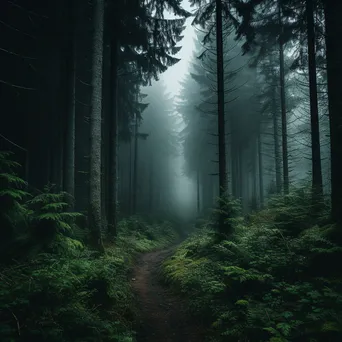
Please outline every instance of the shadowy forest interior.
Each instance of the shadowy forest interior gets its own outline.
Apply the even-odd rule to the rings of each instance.
[[[0,341],[99,342],[342,342],[342,337],[342,76],[342,0],[30,0],[1,0],[0,11],[0,230]]]

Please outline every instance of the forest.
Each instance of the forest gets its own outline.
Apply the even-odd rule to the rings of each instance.
[[[342,78],[342,1],[330,0],[1,0],[0,11],[0,301],[0,342],[342,342],[342,87],[338,84]]]

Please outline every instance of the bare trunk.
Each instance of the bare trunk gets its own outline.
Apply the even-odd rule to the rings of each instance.
[[[263,207],[264,201],[264,191],[263,172],[263,167],[262,148],[262,141],[261,134],[259,131],[258,138],[258,157],[259,185],[260,204],[260,207]]]
[[[218,106],[218,144],[219,166],[219,194],[221,198],[227,195],[227,184],[226,161],[225,131],[225,124],[224,101],[224,72],[223,49],[222,15],[222,5],[221,0],[216,0],[216,38],[217,60],[217,84]],[[225,218],[223,214],[220,214],[219,221],[219,231],[223,234],[227,233],[224,222]],[[222,210],[223,202],[220,201]]]
[[[256,210],[258,205],[257,196],[257,163],[257,149],[255,144],[253,144],[252,151],[252,209],[255,210]]]
[[[281,193],[281,157],[280,153],[279,136],[278,125],[279,127],[278,120],[278,112],[276,104],[275,91],[273,91],[272,96],[272,109],[273,127],[274,149],[275,164],[276,182],[276,189],[277,193]]]
[[[91,84],[91,71],[92,63],[91,58],[87,58],[92,48],[92,43],[91,39],[79,39],[85,36],[91,36],[92,28],[89,24],[89,18],[92,10],[88,4],[78,0],[74,0],[78,3],[78,9],[83,10],[78,12],[78,20],[76,28],[76,36],[77,46],[76,63],[77,67],[76,72],[76,97],[80,102],[76,101],[76,120],[75,165],[75,197],[77,200],[75,203],[75,210],[86,213],[89,205],[89,162],[90,138],[89,121],[87,120],[90,116],[91,109],[90,105],[91,93],[91,87],[86,86],[79,81],[80,80],[86,84]]]
[[[136,215],[137,205],[137,183],[138,169],[137,171],[138,163],[138,117],[136,114],[135,123],[135,127],[134,146],[134,157],[133,176],[133,196],[132,201],[133,199],[132,208],[132,213]]]
[[[130,137],[129,148],[129,188],[128,205],[128,213],[131,214],[132,212],[132,198],[133,194],[132,193],[132,140]]]
[[[118,46],[118,42],[115,37],[112,37],[111,44],[111,74],[110,95],[111,109],[109,113],[110,115],[110,121],[109,150],[109,170],[110,168],[108,183],[109,194],[108,223],[109,232],[112,236],[116,236],[117,224],[117,169],[118,135],[118,116],[117,103],[118,81],[117,68]]]
[[[68,42],[66,58],[67,68],[66,67],[67,75],[67,84],[66,93],[67,100],[66,125],[64,159],[64,190],[72,196],[73,200],[69,202],[72,210],[74,206],[75,186],[75,57],[75,34],[74,23],[75,17],[74,2],[73,0],[69,0],[67,27],[67,35]]]
[[[111,113],[110,113],[112,97],[111,90],[111,75],[110,71],[111,65],[110,60],[111,56],[110,41],[110,31],[108,25],[109,18],[108,10],[105,14],[104,25],[103,50],[103,67],[102,90],[102,118],[101,133],[102,137],[101,148],[101,190],[102,199],[101,197],[102,224],[102,228],[104,231],[108,231],[109,193],[108,195],[109,173],[109,151],[110,117]]]
[[[236,198],[237,198],[237,160],[236,145],[236,141],[234,133],[234,130],[232,133],[231,146],[230,150],[231,158],[232,162],[230,163],[232,164],[231,169],[231,187],[232,196]]]
[[[93,0],[93,28],[94,26],[93,39],[92,66],[92,78],[91,85],[92,89],[91,100],[90,125],[90,155],[89,184],[89,225],[91,232],[91,244],[102,253],[104,250],[102,242],[101,229],[102,220],[101,219],[101,121],[102,99],[102,79],[103,45],[104,8],[104,0]]]
[[[342,36],[342,1],[326,0],[324,2],[325,7],[326,43],[327,71],[328,85],[329,116],[330,120],[330,139],[331,161],[331,189],[332,219],[340,224],[342,224],[342,172],[342,133],[341,129],[342,125],[342,89],[340,85],[342,77],[342,65],[341,61],[342,51],[342,45],[338,43]]]
[[[288,195],[289,189],[289,180],[288,157],[287,131],[287,119],[286,106],[285,83],[284,60],[284,53],[283,32],[282,17],[280,4],[281,0],[278,0],[278,19],[280,28],[279,41],[279,53],[280,75],[280,91],[281,107],[282,129],[282,147],[283,169],[283,181],[284,193]]]
[[[154,186],[154,171],[153,156],[151,156],[150,163],[149,180],[149,212],[151,215],[153,208],[153,204]]]
[[[320,140],[319,119],[317,88],[316,58],[316,53],[315,42],[316,42],[314,22],[314,9],[313,0],[307,0],[306,3],[307,25],[308,37],[308,57],[309,77],[310,99],[311,136],[312,162],[312,183],[313,199],[314,201],[318,200],[322,197],[323,193],[322,168],[321,165]]]
[[[201,213],[200,212],[200,175],[199,170],[197,167],[196,178],[196,182],[197,198],[197,214]]]
[[[238,198],[242,200],[244,188],[243,177],[243,164],[242,155],[243,153],[241,145],[238,149]]]

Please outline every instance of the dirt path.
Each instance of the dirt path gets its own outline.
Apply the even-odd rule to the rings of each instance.
[[[136,293],[138,299],[141,316],[136,326],[137,334],[137,342],[202,342],[201,330],[185,312],[186,305],[182,299],[174,294],[159,281],[158,276],[158,271],[163,260],[172,254],[173,249],[171,248],[166,250],[149,253],[142,255],[134,270],[132,281],[132,285]]]

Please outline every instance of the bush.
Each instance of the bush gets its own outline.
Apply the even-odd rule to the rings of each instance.
[[[129,320],[131,313],[131,295],[126,276],[127,266],[122,257],[119,258],[117,253],[93,260],[90,253],[85,251],[81,253],[77,259],[56,257],[49,255],[41,255],[32,262],[1,270],[0,304],[1,310],[0,336],[2,341],[64,341],[130,341],[131,330],[129,324]]]
[[[134,261],[135,255],[142,251],[149,251],[169,244],[176,237],[169,225],[165,223],[161,226],[152,225],[146,226],[136,218],[120,222],[119,233],[116,245],[107,247],[105,255],[98,257],[86,248],[70,245],[68,254],[52,253],[39,254],[32,260],[7,267],[3,267],[0,271],[0,340],[6,342],[23,341],[68,341],[72,342],[83,341],[133,341],[132,323],[135,316],[135,304],[129,282],[128,276]],[[161,238],[163,232],[168,234]]]
[[[4,342],[26,341],[75,342],[97,341],[102,342],[113,341],[126,342],[133,341],[132,323],[135,316],[135,303],[128,278],[136,255],[140,252],[145,252],[164,247],[179,237],[167,221],[160,224],[146,224],[142,218],[134,217],[123,220],[119,223],[117,239],[114,246],[108,244],[105,254],[100,256],[95,252],[90,251],[77,236],[85,236],[86,229],[79,229],[74,222],[83,215],[68,211],[70,200],[65,193],[51,193],[51,188],[47,187],[43,193],[30,194],[25,191],[26,183],[14,174],[14,168],[19,165],[8,160],[9,154],[0,153],[0,220],[2,231],[1,249],[0,278],[0,340]]]
[[[340,263],[342,255],[342,248],[327,238],[334,227],[327,225],[317,225],[325,221],[325,210],[323,206],[320,218],[312,219],[310,207],[311,199],[305,190],[295,192],[284,199],[274,199],[266,209],[249,217],[248,222],[241,219],[235,220],[234,233],[229,240],[218,241],[213,230],[207,227],[184,242],[172,257],[163,264],[164,279],[175,285],[190,298],[190,310],[197,315],[211,321],[210,334],[212,341],[286,342],[291,341],[305,342],[322,341],[342,341],[342,283]]]

